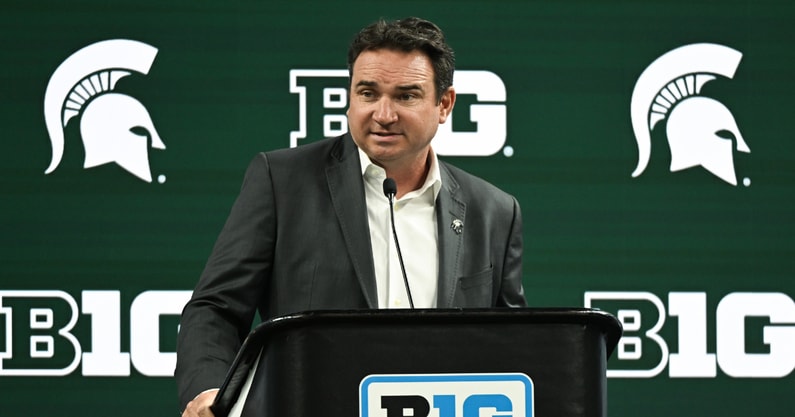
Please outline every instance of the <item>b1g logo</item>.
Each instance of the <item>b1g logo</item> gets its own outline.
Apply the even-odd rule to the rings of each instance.
[[[507,138],[507,127],[506,88],[501,78],[490,71],[462,71],[454,72],[454,84],[457,95],[474,95],[478,101],[468,108],[470,121],[477,126],[476,131],[453,131],[453,117],[465,111],[457,105],[445,124],[440,125],[433,143],[433,148],[439,155],[454,156],[490,156],[502,150]],[[299,96],[299,130],[290,132],[290,147],[298,146],[307,138],[317,139],[341,135],[348,131],[346,111],[348,103],[348,70],[325,70],[295,69],[290,71],[290,92]],[[507,147],[503,150],[507,157],[512,155],[512,148]]]
[[[657,376],[668,366],[669,378],[716,378],[718,366],[726,375],[736,378],[780,378],[791,374],[795,368],[795,303],[788,295],[781,293],[729,293],[718,302],[714,314],[714,329],[709,320],[707,297],[705,292],[672,292],[668,293],[667,308],[660,298],[650,292],[585,292],[584,306],[588,308],[597,308],[614,314],[623,325],[624,333],[618,344],[615,357],[608,363],[607,377],[650,378]],[[677,318],[676,343],[669,346],[666,337],[673,338],[664,328],[667,314]],[[714,351],[709,345],[714,339]]]
[[[63,376],[71,374],[82,364],[82,376],[130,376],[131,363],[142,374],[148,376],[172,376],[176,361],[176,352],[160,352],[161,316],[178,316],[191,295],[191,291],[146,291],[136,296],[130,305],[129,352],[122,351],[120,291],[82,291],[79,304],[70,294],[59,290],[0,290],[0,376]],[[81,342],[77,327],[80,317],[90,321],[90,340]],[[90,347],[90,351],[84,351],[83,346]]]
[[[478,417],[482,416],[497,417],[533,417],[533,383],[527,375],[519,373],[505,374],[431,374],[409,375],[370,375],[360,383],[360,417]]]

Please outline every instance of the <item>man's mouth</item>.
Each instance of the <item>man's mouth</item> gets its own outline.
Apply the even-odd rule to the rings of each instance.
[[[397,136],[400,134],[395,132],[381,131],[372,131],[371,134],[376,136],[383,137],[390,137]]]

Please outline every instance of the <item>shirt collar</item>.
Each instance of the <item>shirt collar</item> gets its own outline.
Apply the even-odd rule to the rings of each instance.
[[[432,189],[433,201],[435,201],[441,188],[442,183],[441,178],[439,165],[434,151],[431,147],[429,150],[431,161],[431,165],[423,185],[417,190],[412,191],[403,196],[403,198],[409,197],[410,198],[422,194],[430,188]],[[382,181],[386,178],[385,170],[371,161],[369,157],[361,148],[357,147],[362,175],[366,181],[368,177],[378,179]]]

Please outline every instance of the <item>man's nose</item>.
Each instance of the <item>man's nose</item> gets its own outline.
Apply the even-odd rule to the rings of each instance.
[[[376,108],[373,115],[373,119],[378,123],[384,125],[393,123],[397,121],[398,117],[394,107],[394,103],[387,97],[382,97],[376,105]]]

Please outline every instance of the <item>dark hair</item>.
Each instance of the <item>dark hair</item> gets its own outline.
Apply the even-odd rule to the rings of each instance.
[[[348,53],[348,71],[352,79],[354,62],[363,51],[382,49],[390,49],[408,52],[418,50],[427,55],[431,62],[434,72],[434,83],[436,91],[437,104],[444,93],[452,84],[455,65],[455,59],[453,50],[446,42],[443,32],[438,26],[429,21],[415,17],[410,17],[405,19],[388,22],[382,19],[362,29],[351,42]]]

